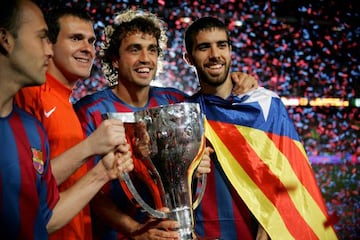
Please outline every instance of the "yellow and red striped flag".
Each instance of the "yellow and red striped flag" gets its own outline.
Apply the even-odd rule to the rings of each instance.
[[[325,203],[306,153],[292,122],[289,117],[286,109],[277,95],[270,91],[261,88],[243,98],[235,98],[230,101],[221,99],[214,96],[204,96],[198,95],[195,101],[199,103],[207,118],[205,122],[205,135],[212,144],[214,148],[219,162],[228,179],[247,206],[272,239],[314,239],[329,240],[338,239],[327,211]]]

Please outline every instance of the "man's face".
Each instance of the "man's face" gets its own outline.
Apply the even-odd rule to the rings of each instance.
[[[206,30],[201,30],[195,38],[191,54],[188,54],[187,57],[188,62],[196,68],[200,83],[215,87],[221,85],[227,80],[230,66],[231,62],[231,50],[230,46],[228,42],[227,35],[225,31],[217,28]]]
[[[53,59],[55,70],[51,65],[49,71],[60,79],[66,78],[64,80],[70,83],[73,83],[80,79],[83,79],[89,77],[95,56],[95,49],[94,45],[96,39],[93,27],[91,22],[72,16],[64,16],[59,19],[60,25],[60,30],[55,44],[53,44],[54,55]]]
[[[21,1],[20,17],[19,20],[20,24],[17,37],[14,41],[14,49],[9,53],[10,63],[26,80],[20,83],[23,86],[27,86],[43,84],[45,81],[45,73],[48,67],[49,60],[53,54],[49,40],[47,36],[47,27],[41,11],[35,4],[29,1]]]
[[[139,32],[127,35],[122,41],[119,50],[119,58],[113,62],[114,66],[118,69],[118,75],[119,81],[131,89],[131,87],[135,88],[139,88],[148,87],[150,83],[154,78],[157,70],[158,52],[158,47],[157,42],[155,37],[151,35]]]

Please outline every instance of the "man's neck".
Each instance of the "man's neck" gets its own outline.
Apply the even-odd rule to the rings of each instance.
[[[117,97],[129,105],[140,108],[145,107],[148,102],[149,98],[150,86],[145,87],[141,88],[131,85],[132,86],[126,86],[120,82],[119,81],[119,85],[118,85],[112,90]]]
[[[218,86],[213,86],[200,81],[201,90],[199,91],[203,94],[210,95],[214,95],[222,98],[225,99],[231,94],[233,85],[231,79],[227,79],[224,83]]]
[[[8,66],[8,62],[4,63],[1,63],[3,68],[1,68],[0,73],[0,117],[7,117],[11,112],[13,108],[13,99],[15,94],[19,91],[21,87],[23,87],[24,86],[20,85],[23,81],[24,80],[21,80],[18,73],[12,70],[14,68],[12,68]]]
[[[73,89],[76,83],[79,79],[69,80],[71,79],[66,78],[62,72],[50,61],[50,63],[48,69],[48,73],[49,73],[60,82],[65,86],[70,89]]]

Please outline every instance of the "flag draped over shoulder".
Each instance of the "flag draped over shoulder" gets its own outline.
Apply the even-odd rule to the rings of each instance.
[[[227,177],[240,196],[253,214],[268,233],[272,239],[338,239],[332,226],[328,224],[329,218],[326,207],[307,156],[297,133],[284,105],[276,94],[263,88],[259,88],[245,96],[224,100],[215,96],[195,95],[191,101],[198,102],[207,118],[205,135],[213,145],[219,161]]]

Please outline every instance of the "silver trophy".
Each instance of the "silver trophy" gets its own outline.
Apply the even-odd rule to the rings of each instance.
[[[166,218],[177,220],[180,226],[178,230],[180,234],[180,239],[193,239],[195,235],[193,231],[194,225],[193,214],[193,210],[200,202],[204,192],[206,183],[206,178],[203,174],[196,186],[192,186],[195,171],[202,157],[205,148],[204,125],[204,120],[198,104],[194,103],[179,103],[174,105],[161,106],[133,113],[108,113],[108,118],[116,118],[122,120],[124,123],[128,140],[130,143],[134,160],[134,171],[128,174],[125,174],[123,188],[130,198],[135,199],[140,206],[153,216],[157,218]],[[132,182],[139,180],[147,185],[149,191],[152,195],[152,204],[146,202],[140,195],[138,190]],[[170,211],[166,212],[155,210],[164,207],[168,208]],[[198,185],[202,187],[197,188]]]

